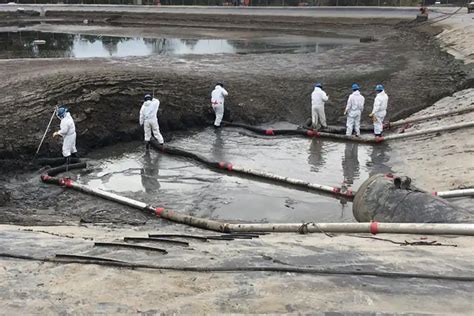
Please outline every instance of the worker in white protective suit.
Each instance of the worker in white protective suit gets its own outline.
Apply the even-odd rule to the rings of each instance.
[[[63,139],[62,154],[65,158],[67,164],[69,164],[71,156],[77,157],[76,140],[76,136],[75,125],[72,117],[67,108],[62,106],[57,109],[57,116],[61,121],[59,130],[53,133],[53,137],[61,136]]]
[[[160,132],[159,127],[157,115],[159,109],[160,103],[158,99],[154,98],[149,94],[146,94],[144,98],[144,102],[140,110],[139,121],[140,125],[144,127],[144,139],[146,143],[146,149],[148,150],[150,146],[150,142],[152,135],[155,137],[160,145],[163,145],[164,140]]]
[[[312,106],[311,110],[312,114],[312,129],[318,129],[318,122],[323,128],[327,127],[326,119],[324,107],[325,102],[328,101],[328,97],[323,88],[321,83],[316,83],[313,91],[311,96]]]
[[[361,136],[360,135],[360,126],[361,114],[364,108],[365,98],[361,95],[360,91],[360,87],[356,82],[352,86],[353,93],[349,96],[345,110],[343,115],[347,115],[346,132],[347,137],[352,135],[354,129],[357,137]]]
[[[374,133],[376,137],[382,137],[383,129],[383,121],[385,117],[387,112],[386,113],[388,102],[388,95],[385,93],[383,85],[377,84],[375,89],[377,93],[377,95],[374,101],[373,110],[369,115],[372,119],[374,127]]]
[[[224,89],[224,85],[222,82],[218,82],[215,87],[213,91],[211,93],[211,105],[215,113],[215,117],[214,126],[216,128],[220,127],[221,122],[223,118],[224,112],[224,100],[227,95],[228,97],[228,92]]]

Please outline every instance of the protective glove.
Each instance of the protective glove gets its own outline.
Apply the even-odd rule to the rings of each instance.
[[[55,137],[60,136],[59,131],[57,131],[53,133],[53,137]]]

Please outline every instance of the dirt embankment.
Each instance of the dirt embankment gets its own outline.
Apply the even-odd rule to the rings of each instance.
[[[323,81],[331,100],[326,109],[330,123],[343,122],[342,110],[353,82],[359,82],[366,97],[366,113],[370,111],[373,98],[372,89],[376,83],[383,82],[391,98],[390,118],[394,119],[406,116],[431,104],[436,100],[455,91],[463,85],[466,74],[460,65],[450,56],[440,51],[436,42],[432,37],[410,30],[395,29],[391,26],[358,24],[345,25],[329,23],[323,24],[309,18],[287,17],[274,24],[281,30],[270,34],[293,33],[303,26],[306,34],[325,32],[342,33],[347,36],[376,36],[379,41],[333,49],[320,54],[267,54],[194,56],[181,58],[160,56],[80,60],[76,59],[0,60],[1,75],[0,126],[1,134],[0,157],[18,161],[33,154],[40,140],[55,104],[64,103],[70,107],[77,124],[79,149],[83,152],[95,147],[142,137],[137,121],[137,115],[143,94],[154,89],[156,96],[161,100],[160,123],[164,132],[207,124],[210,118],[209,94],[216,80],[224,80],[230,93],[226,103],[234,120],[255,123],[283,119],[301,124],[309,115],[312,86],[316,81]],[[163,15],[159,23],[187,24],[192,27],[205,24],[219,28],[223,24],[236,25],[240,32],[242,28],[256,28],[269,24],[268,17],[241,17],[231,16],[211,18],[207,15],[182,18],[175,22],[176,17]],[[58,142],[47,136],[41,155],[57,155],[59,148]],[[209,36],[219,38],[221,29],[209,31]],[[134,17],[121,14],[117,19],[138,21]],[[149,24],[151,19],[144,19]]]

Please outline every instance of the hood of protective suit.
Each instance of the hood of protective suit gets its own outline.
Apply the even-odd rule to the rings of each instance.
[[[66,112],[66,114],[61,118],[60,119],[60,120],[64,120],[64,119],[72,117],[70,116],[72,115],[68,112]]]

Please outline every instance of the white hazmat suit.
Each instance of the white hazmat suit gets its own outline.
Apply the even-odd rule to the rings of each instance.
[[[319,128],[318,127],[318,120],[322,127],[327,127],[324,106],[325,102],[328,101],[328,97],[326,93],[319,87],[315,87],[314,91],[313,91],[311,96],[312,104],[312,127],[315,129]]]
[[[347,136],[351,136],[354,128],[357,136],[360,136],[360,124],[361,114],[364,108],[365,98],[361,95],[359,90],[356,90],[349,96],[346,107],[345,112],[347,114],[346,133]]]
[[[140,112],[139,123],[144,126],[144,138],[146,142],[149,142],[153,132],[153,134],[160,144],[164,144],[164,140],[160,132],[158,123],[157,114],[159,107],[160,103],[158,99],[154,98],[152,100],[148,100],[144,102],[141,108]]]
[[[64,157],[68,157],[72,154],[77,153],[76,144],[76,136],[75,125],[72,117],[68,111],[62,119],[61,117],[60,129],[57,133],[63,137],[62,153]]]
[[[384,92],[386,91],[382,91],[377,94],[377,95],[374,101],[373,109],[371,113],[373,117],[374,130],[374,134],[380,137],[383,131],[383,121],[385,117],[387,112],[386,113],[388,102],[388,95]]]
[[[216,85],[214,90],[211,93],[211,105],[215,113],[215,119],[214,126],[219,127],[223,118],[224,112],[224,100],[227,95],[228,97],[228,92],[222,87],[220,85]]]

